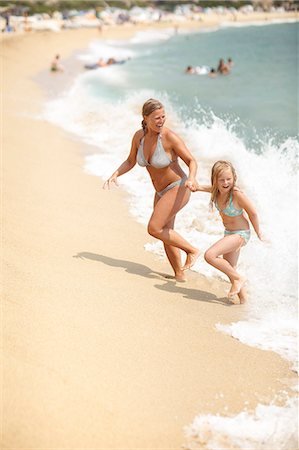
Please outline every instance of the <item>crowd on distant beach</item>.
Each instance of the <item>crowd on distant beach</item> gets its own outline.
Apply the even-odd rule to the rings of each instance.
[[[0,31],[4,33],[42,31],[40,30],[59,31],[62,29],[91,28],[96,28],[102,33],[103,27],[114,25],[132,24],[134,25],[141,24],[148,25],[156,23],[162,23],[173,24],[177,33],[179,26],[188,21],[203,23],[217,17],[222,20],[235,22],[244,17],[249,17],[259,13],[276,14],[282,14],[290,12],[283,7],[272,7],[265,10],[258,6],[244,5],[239,8],[220,6],[210,7],[204,8],[199,5],[186,4],[182,5],[175,5],[172,11],[162,9],[156,6],[141,7],[135,6],[128,10],[118,7],[99,7],[82,11],[73,9],[72,10],[56,11],[49,13],[30,14],[30,7],[18,5],[11,5],[0,7]]]

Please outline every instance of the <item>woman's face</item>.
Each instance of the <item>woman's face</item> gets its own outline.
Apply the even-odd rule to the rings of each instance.
[[[144,120],[146,121],[147,128],[151,130],[159,133],[161,132],[165,122],[166,118],[164,108],[162,108],[154,111],[150,114],[148,116],[144,116]]]

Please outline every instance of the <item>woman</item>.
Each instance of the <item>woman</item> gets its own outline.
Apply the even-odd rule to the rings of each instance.
[[[164,126],[166,118],[163,105],[157,100],[151,98],[145,102],[142,111],[143,118],[142,127],[133,135],[131,149],[127,159],[121,165],[104,184],[103,188],[110,188],[113,183],[117,184],[117,177],[122,175],[129,171],[135,166],[136,162],[141,166],[146,168],[151,178],[155,190],[154,207],[153,212],[148,224],[148,230],[149,234],[162,241],[168,259],[173,269],[176,281],[186,281],[184,270],[189,269],[195,262],[200,251],[190,244],[173,229],[176,215],[188,202],[192,191],[196,188],[195,178],[197,167],[196,161],[180,138],[172,131]],[[178,163],[178,158],[182,159],[189,168],[188,178]],[[186,253],[186,260],[183,268],[181,264],[180,249]]]

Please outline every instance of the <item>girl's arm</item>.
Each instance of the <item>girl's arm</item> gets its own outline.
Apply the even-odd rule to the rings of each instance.
[[[112,184],[118,185],[117,178],[122,175],[126,173],[132,169],[135,166],[136,162],[138,148],[140,135],[140,131],[137,131],[134,136],[132,140],[132,143],[130,152],[127,159],[123,162],[115,172],[110,176],[108,180],[106,180],[103,186],[103,189],[110,188]]]
[[[259,220],[257,212],[255,207],[253,204],[244,193],[238,190],[234,190],[234,198],[236,199],[236,203],[242,208],[245,210],[252,225],[259,239],[262,240],[262,237],[259,224]]]
[[[197,191],[211,193],[211,189],[212,189],[211,185],[202,185],[198,184],[197,180],[196,179],[195,186],[195,191]]]

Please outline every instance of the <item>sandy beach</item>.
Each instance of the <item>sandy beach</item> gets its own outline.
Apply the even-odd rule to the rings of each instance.
[[[283,405],[287,396],[292,395],[291,387],[294,377],[290,364],[275,353],[247,346],[215,329],[217,322],[228,323],[241,319],[246,307],[231,305],[225,296],[228,284],[219,282],[212,282],[190,271],[188,283],[178,284],[163,275],[171,273],[168,264],[143,249],[149,239],[145,228],[133,220],[128,210],[125,192],[120,189],[104,192],[100,179],[83,172],[84,157],[90,149],[70,135],[39,118],[47,92],[35,80],[37,74],[49,67],[50,60],[58,52],[66,59],[74,50],[86,47],[93,38],[123,37],[135,31],[136,27],[114,27],[106,28],[101,36],[97,29],[66,30],[58,33],[44,32],[5,37],[2,41],[2,113],[3,117],[2,162],[2,332],[2,449],[153,449],[157,450],[180,449],[185,442],[184,430],[198,414],[234,415],[246,409],[254,410],[258,403]],[[295,445],[290,444],[289,450],[295,450]]]

